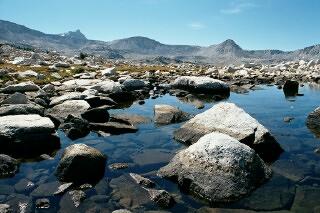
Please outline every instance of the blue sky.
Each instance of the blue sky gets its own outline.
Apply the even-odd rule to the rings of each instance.
[[[139,35],[149,37],[168,44],[192,44],[205,46],[218,43],[230,38],[234,40],[242,47],[246,49],[273,49],[292,50],[320,43],[320,1],[316,0],[0,0],[0,19],[11,21],[48,33],[60,33],[72,30],[79,29],[90,39],[102,40],[106,41]]]

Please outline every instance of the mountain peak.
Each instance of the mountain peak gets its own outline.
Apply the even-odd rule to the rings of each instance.
[[[60,34],[60,36],[61,36],[72,39],[84,40],[88,40],[87,39],[83,33],[78,29],[74,31],[70,31],[66,33]]]

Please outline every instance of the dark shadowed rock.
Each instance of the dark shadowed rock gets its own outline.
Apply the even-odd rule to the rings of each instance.
[[[133,133],[138,131],[138,129],[132,125],[116,122],[110,122],[106,123],[90,123],[90,127],[91,129],[96,131],[100,131],[116,135],[120,134],[129,133]]]
[[[72,115],[68,115],[64,122],[60,127],[62,129],[63,129],[68,137],[73,140],[87,136],[90,133],[89,124],[87,121],[81,118],[78,118]]]
[[[40,198],[42,199],[37,199],[36,202],[36,208],[41,209],[46,209],[50,208],[50,203],[49,199],[45,198]]]
[[[18,171],[19,169],[19,162],[15,159],[7,155],[1,154],[0,155],[0,178],[5,178],[14,176]]]
[[[210,109],[197,115],[186,123],[174,133],[174,138],[180,142],[188,144],[193,144],[201,137],[206,134],[213,132],[220,132],[229,135],[256,150],[259,155],[265,160],[272,161],[278,158],[278,157],[283,150],[268,130],[255,119],[248,114],[242,109],[232,103],[227,103],[223,102],[215,105]]]
[[[237,200],[246,195],[256,188],[265,181],[270,178],[272,172],[255,152],[255,151],[246,145],[227,135],[214,132],[200,138],[198,142],[190,146],[186,149],[180,152],[172,159],[168,165],[159,170],[158,175],[175,180],[182,188],[188,192],[211,202],[228,202]]]
[[[109,115],[108,110],[107,112],[108,107],[100,107],[96,108],[90,109],[85,112],[81,114],[82,118],[83,118],[90,122],[99,123],[104,123],[109,121]]]
[[[55,173],[59,180],[67,182],[79,182],[83,183],[92,182],[98,181],[104,175],[106,159],[106,156],[96,149],[88,146],[84,144],[75,144],[66,148],[59,163]]]
[[[286,97],[295,96],[298,94],[299,87],[299,83],[296,81],[291,80],[287,80],[284,85],[283,88],[284,93]]]
[[[154,119],[155,123],[164,125],[166,124],[177,123],[182,122],[187,120],[189,116],[189,114],[182,111],[175,107],[168,105],[155,105],[154,108]]]

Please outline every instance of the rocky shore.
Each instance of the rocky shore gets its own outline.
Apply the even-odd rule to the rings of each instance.
[[[271,166],[285,150],[280,145],[270,131],[255,118],[236,105],[224,101],[230,96],[230,92],[243,93],[256,89],[260,84],[275,85],[288,97],[303,95],[299,93],[299,85],[309,82],[319,83],[320,60],[286,62],[266,65],[251,63],[247,63],[240,66],[229,66],[221,67],[210,65],[200,65],[188,63],[159,65],[139,64],[106,60],[100,57],[93,56],[79,57],[66,57],[53,52],[34,52],[20,49],[7,45],[0,45],[0,178],[9,178],[19,174],[19,166],[31,158],[50,160],[61,147],[61,133],[73,141],[86,137],[93,132],[103,137],[137,132],[139,128],[137,124],[149,122],[147,118],[130,115],[112,115],[109,110],[122,108],[137,103],[143,105],[146,99],[155,99],[167,93],[193,105],[198,109],[202,109],[205,103],[211,101],[221,101],[211,108],[194,116],[168,104],[159,104],[154,106],[154,125],[161,126],[186,122],[174,132],[174,139],[187,147],[177,153],[168,164],[159,169],[157,173],[159,177],[173,180],[186,192],[211,204],[233,202],[245,197],[270,179],[272,175]],[[103,153],[97,149],[81,143],[76,143],[64,148],[63,153],[55,170],[55,175],[59,183],[52,186],[48,196],[63,196],[62,202],[69,202],[74,207],[78,208],[86,198],[85,189],[94,187],[104,176],[108,164],[107,153]],[[161,184],[139,174],[129,173],[111,180],[110,184],[121,200],[125,190],[136,190],[161,208],[170,208],[175,205],[177,198],[162,188]],[[308,116],[307,126],[317,134],[320,121],[318,108]],[[49,208],[50,203],[45,195],[25,208]],[[0,212],[11,212],[12,204],[5,202],[0,205]],[[31,182],[25,188],[30,187],[31,193],[36,197],[41,188],[34,189]],[[110,169],[126,169],[128,164],[113,164]],[[127,181],[127,189],[118,188],[118,182]],[[125,212],[128,210],[118,210],[117,212]]]

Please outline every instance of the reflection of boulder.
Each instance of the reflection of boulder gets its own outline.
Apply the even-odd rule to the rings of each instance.
[[[299,83],[296,81],[291,80],[287,80],[284,85],[283,88],[284,93],[286,97],[295,96],[298,94],[299,87]]]
[[[320,137],[320,107],[318,107],[308,115],[306,122],[307,127],[318,137]]]

